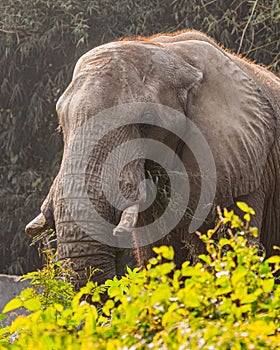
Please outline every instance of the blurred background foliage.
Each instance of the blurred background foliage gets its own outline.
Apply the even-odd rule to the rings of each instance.
[[[0,273],[20,274],[40,266],[40,261],[36,247],[29,247],[30,240],[23,234],[25,225],[39,213],[39,208],[58,170],[61,158],[62,146],[61,136],[57,130],[57,121],[55,110],[56,101],[70,81],[74,65],[79,56],[94,46],[126,36],[142,35],[146,36],[161,32],[170,32],[186,29],[198,29],[213,37],[227,48],[261,64],[268,66],[272,71],[279,73],[280,45],[280,7],[279,0],[257,0],[253,1],[241,0],[144,0],[140,1],[120,0],[1,0],[0,5],[0,186]]]

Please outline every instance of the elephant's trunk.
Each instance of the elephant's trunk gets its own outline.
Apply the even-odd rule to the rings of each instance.
[[[71,268],[76,274],[73,276],[72,281],[77,288],[84,286],[89,279],[93,274],[93,279],[99,283],[104,283],[107,279],[112,278],[117,274],[116,267],[116,249],[113,247],[105,245],[93,239],[80,228],[73,220],[65,207],[65,203],[61,203],[60,207],[56,206],[54,214],[56,219],[57,249],[57,258],[65,268]],[[27,225],[25,229],[26,234],[32,237],[42,233],[49,227],[43,213],[41,213]],[[102,233],[102,227],[92,223],[96,232],[101,231]]]
[[[57,224],[57,237],[58,255],[57,257],[64,267],[69,267],[74,270],[77,275],[73,275],[73,281],[76,287],[80,287],[86,284],[86,283],[93,275],[93,279],[99,283],[104,283],[107,279],[112,278],[116,275],[116,266],[115,262],[116,256],[116,251],[114,247],[105,245],[91,238],[86,234],[83,231],[75,222],[70,220],[67,222],[61,222]],[[96,230],[100,229],[95,225]]]
[[[133,151],[137,156],[131,158],[129,149],[121,153],[121,159],[112,158],[112,163],[107,159],[113,150],[121,143],[138,137],[138,130],[132,126],[126,126],[103,138],[101,142],[95,145],[85,162],[81,165],[84,149],[83,142],[86,137],[82,135],[81,139],[65,152],[60,171],[41,209],[40,219],[44,217],[46,222],[55,224],[57,239],[57,257],[64,265],[67,260],[72,264],[71,268],[78,273],[79,278],[74,281],[77,286],[84,285],[89,278],[90,271],[85,272],[85,268],[100,269],[93,276],[94,280],[101,283],[109,278],[113,278],[122,269],[123,259],[118,265],[119,249],[124,246],[119,243],[121,232],[131,232],[137,223],[138,211],[138,203],[145,200],[146,190],[142,183],[145,178],[144,161],[141,150],[134,149]],[[120,160],[125,164],[120,173],[116,175],[114,171]],[[27,232],[32,233],[35,229],[33,224],[29,224]],[[107,170],[102,173],[102,168],[107,160]],[[118,224],[113,234],[113,228]],[[44,225],[37,225],[44,229]],[[112,202],[108,201],[108,195]],[[126,260],[125,264],[131,262]]]

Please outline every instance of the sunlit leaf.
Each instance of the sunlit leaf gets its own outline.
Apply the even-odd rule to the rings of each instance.
[[[4,308],[2,312],[5,313],[16,309],[24,305],[23,304],[23,303],[20,298],[17,297],[13,299],[8,302]]]

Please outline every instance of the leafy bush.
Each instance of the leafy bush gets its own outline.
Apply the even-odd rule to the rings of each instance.
[[[258,254],[258,249],[250,244],[250,236],[256,236],[257,230],[249,227],[249,216],[254,214],[253,210],[243,203],[237,205],[244,211],[245,223],[232,212],[224,211],[216,227],[200,237],[206,245],[207,253],[200,256],[201,261],[192,267],[187,260],[178,270],[173,262],[174,253],[172,248],[165,246],[153,249],[158,256],[150,260],[146,269],[127,269],[126,275],[120,279],[115,278],[98,287],[95,283],[90,281],[79,292],[74,294],[71,284],[64,279],[60,264],[56,267],[60,279],[54,279],[55,265],[50,261],[42,272],[28,274],[27,277],[32,278],[34,284],[41,283],[41,293],[28,289],[6,305],[5,311],[22,306],[32,312],[27,316],[19,316],[10,327],[1,330],[1,349],[183,349],[280,349],[280,288],[275,282],[273,274],[280,266],[280,257],[272,257],[266,260]],[[215,243],[214,236],[219,226],[231,223],[228,236]],[[101,296],[105,289],[108,295],[106,302],[101,303]]]

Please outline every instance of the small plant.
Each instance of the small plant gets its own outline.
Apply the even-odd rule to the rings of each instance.
[[[200,256],[200,261],[193,267],[187,260],[178,270],[173,262],[174,252],[172,248],[164,246],[153,249],[158,256],[150,260],[146,269],[127,269],[126,275],[119,279],[115,277],[99,287],[90,281],[75,295],[69,283],[64,280],[59,284],[55,284],[56,292],[54,296],[47,287],[48,292],[22,292],[19,298],[21,305],[32,311],[30,315],[18,317],[9,328],[1,330],[3,349],[128,349],[280,349],[280,288],[275,282],[273,275],[279,268],[280,257],[272,257],[265,260],[264,255],[260,255],[257,247],[251,245],[250,236],[257,236],[257,230],[249,227],[250,215],[254,215],[253,210],[243,203],[237,203],[238,207],[244,212],[245,222],[231,211],[219,211],[219,221],[215,228],[200,236],[206,246],[207,253]],[[43,274],[32,273],[33,283],[49,286],[49,279],[54,280],[54,265],[50,261]],[[231,226],[227,237],[221,238],[218,243],[213,238],[219,227],[226,224]],[[98,308],[92,303],[100,302],[100,298],[105,289],[109,298]],[[6,311],[19,306],[19,302],[11,301],[6,307]],[[61,273],[59,264],[56,272]],[[10,339],[15,334],[12,345]]]
[[[12,300],[6,305],[5,310],[6,312],[14,309],[18,307],[24,307],[29,311],[45,310],[50,306],[59,303],[63,305],[66,308],[70,306],[71,300],[75,293],[72,285],[70,282],[74,272],[69,268],[67,269],[63,267],[60,262],[54,262],[55,258],[49,250],[44,251],[46,261],[44,269],[28,273],[21,278],[22,281],[26,280],[30,280],[32,287],[26,289],[21,292],[20,296]]]

